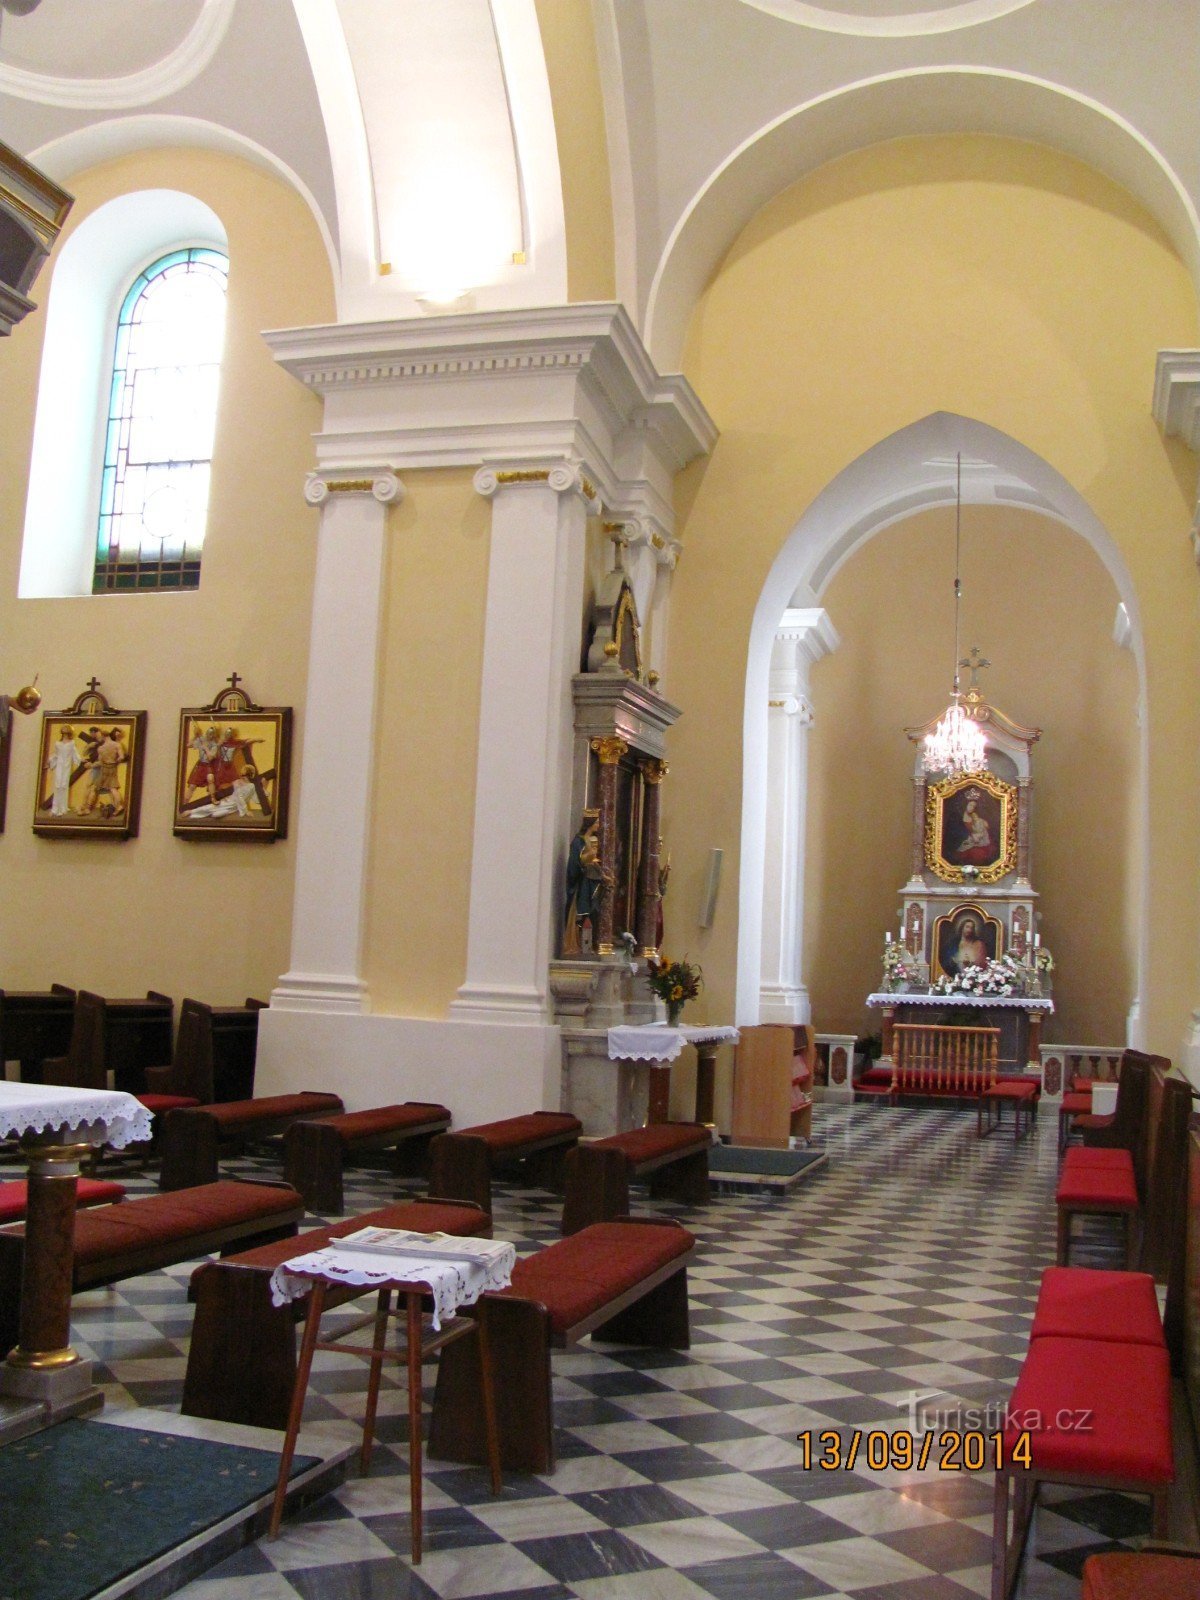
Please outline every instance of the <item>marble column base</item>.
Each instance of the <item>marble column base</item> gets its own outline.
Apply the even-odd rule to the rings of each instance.
[[[104,1392],[92,1382],[92,1362],[80,1360],[64,1367],[42,1370],[0,1364],[0,1443],[8,1442],[72,1417],[93,1414],[104,1406]]]

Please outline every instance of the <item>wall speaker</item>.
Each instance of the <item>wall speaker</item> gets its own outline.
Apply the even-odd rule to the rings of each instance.
[[[711,848],[709,855],[709,862],[699,910],[698,923],[701,928],[708,928],[712,926],[720,882],[723,851],[718,848]]]

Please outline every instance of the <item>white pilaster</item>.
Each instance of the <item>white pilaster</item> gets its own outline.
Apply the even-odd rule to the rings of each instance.
[[[477,491],[493,501],[482,684],[466,976],[450,1009],[455,1016],[493,1022],[549,1021],[548,978],[557,903],[558,841],[567,838],[572,720],[571,677],[578,668],[578,613],[583,591],[586,516],[595,505],[594,489],[576,462],[561,462],[549,468],[482,467],[474,478]]]
[[[290,966],[272,993],[271,1007],[291,1010],[368,1011],[369,997],[361,974],[362,938],[374,756],[377,659],[386,555],[387,507],[402,496],[402,483],[389,467],[366,473],[313,472],[306,481],[304,498],[320,512],[299,795],[295,887]]]
[[[808,685],[811,666],[841,642],[824,609],[789,609],[776,635],[772,658],[768,707],[767,805],[760,997],[760,1017],[763,1022],[809,1023],[812,1007],[803,978],[803,929],[808,730],[814,718]]]

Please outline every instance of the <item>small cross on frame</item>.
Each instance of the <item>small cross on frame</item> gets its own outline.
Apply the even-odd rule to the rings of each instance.
[[[94,695],[98,690],[100,686],[100,681],[93,675],[86,685],[87,689]]]
[[[234,671],[227,681],[229,685],[232,689],[237,690],[239,684],[244,680]]]
[[[990,661],[983,657],[977,646],[973,646],[969,655],[962,658],[958,663],[961,668],[970,670],[971,676],[969,688],[974,689],[978,688],[978,677],[981,670],[991,666]]]

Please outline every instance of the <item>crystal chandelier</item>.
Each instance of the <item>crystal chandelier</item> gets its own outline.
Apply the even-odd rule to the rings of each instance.
[[[983,769],[986,764],[986,743],[983,731],[961,704],[960,684],[959,633],[961,591],[960,568],[961,522],[961,453],[956,459],[955,570],[954,585],[954,663],[951,703],[933,731],[924,737],[923,767],[928,774],[941,773],[948,777],[956,777]]]

